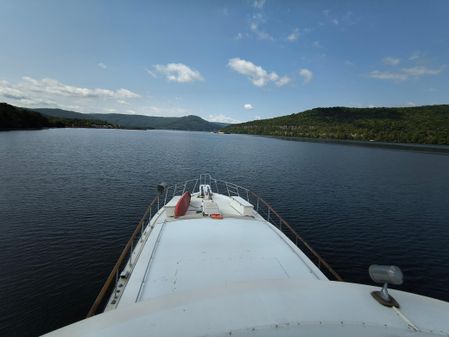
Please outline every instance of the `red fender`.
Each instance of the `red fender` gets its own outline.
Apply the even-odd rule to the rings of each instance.
[[[191,196],[189,192],[185,192],[182,196],[178,201],[175,207],[175,213],[174,211],[175,217],[177,217],[185,215],[188,209],[190,204]]]

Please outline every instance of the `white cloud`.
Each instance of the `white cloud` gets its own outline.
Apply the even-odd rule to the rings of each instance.
[[[127,89],[121,88],[116,91],[116,96],[120,98],[135,98],[139,97],[139,95]]]
[[[157,78],[157,76],[154,72],[149,69],[145,68],[145,70],[147,73],[149,75],[154,78]]]
[[[5,81],[0,81],[0,100],[8,101],[12,104],[30,108],[39,107],[48,107],[79,111],[80,112],[94,112],[105,111],[119,107],[117,104],[125,99],[133,99],[141,97],[138,94],[123,88],[117,90],[113,90],[104,88],[92,88],[80,87],[66,84],[50,78],[36,79],[25,75],[21,80],[13,83]]]
[[[88,88],[80,87],[64,84],[54,79],[46,78],[39,80],[26,76],[23,76],[22,82],[12,87],[18,90],[20,90],[29,94],[30,92],[47,94],[57,96],[62,96],[82,98],[125,98],[134,98],[139,97],[139,95],[129,90],[121,88],[122,89],[114,90],[99,88]]]
[[[116,112],[116,109],[112,108],[105,108],[103,109],[105,112],[112,113]]]
[[[409,56],[408,60],[413,61],[417,60],[423,57],[423,53],[420,51],[416,51],[414,52]]]
[[[400,63],[400,59],[399,58],[391,57],[384,57],[386,58],[382,58],[384,59],[382,60],[384,64],[391,66],[395,66],[399,64]]]
[[[254,8],[258,9],[262,9],[264,7],[266,0],[254,0],[253,5]]]
[[[0,96],[2,96],[6,98],[18,100],[25,99],[27,98],[26,94],[22,91],[11,85],[9,82],[5,81],[0,81]]]
[[[255,116],[255,120],[260,120],[261,118],[261,116]]]
[[[243,106],[245,110],[250,110],[254,109],[253,105],[248,103],[244,104]]]
[[[431,69],[424,66],[416,66],[409,68],[403,69],[403,72],[410,76],[417,77],[427,75],[431,76],[440,74],[443,70],[444,66],[437,69]]]
[[[281,87],[289,83],[292,80],[287,76],[282,76],[280,79],[275,82],[276,86]]]
[[[386,80],[391,80],[400,81],[405,80],[408,78],[406,74],[398,72],[387,72],[375,70],[375,71],[370,72],[369,76],[372,78]]]
[[[414,102],[412,101],[411,101],[406,103],[408,104],[407,105],[411,107],[414,107],[418,105]]]
[[[299,30],[300,29],[296,28],[289,34],[291,35],[288,35],[287,40],[292,42],[298,40],[300,36]]]
[[[327,9],[322,11],[322,13],[326,18],[329,22],[336,26],[346,27],[351,26],[356,24],[360,21],[360,17],[356,17],[352,12],[348,11],[344,13],[338,12],[333,12],[329,9]]]
[[[172,81],[180,83],[186,83],[195,81],[199,81],[203,80],[203,78],[199,71],[192,69],[185,65],[181,63],[170,63],[165,65],[161,65],[159,64],[154,66],[154,69],[158,72],[164,75],[168,81]]]
[[[377,79],[385,80],[402,81],[407,80],[411,78],[419,78],[423,76],[433,76],[438,75],[444,70],[444,66],[437,68],[430,68],[423,66],[414,66],[416,67],[404,68],[399,71],[395,72],[381,71],[376,70],[369,73],[369,77]]]
[[[312,79],[313,78],[313,74],[312,71],[306,68],[303,68],[299,70],[299,74],[303,79],[304,84],[305,84],[309,83]]]
[[[105,69],[107,68],[107,65],[101,62],[100,62],[97,64],[100,68]]]
[[[208,115],[208,116],[207,120],[211,122],[228,123],[234,124],[237,123],[241,123],[241,121],[225,115],[221,114],[216,114],[218,115]]]
[[[274,40],[273,36],[260,28],[260,23],[254,22],[254,21],[250,23],[250,29],[256,36],[259,40]]]
[[[274,72],[269,73],[264,69],[260,66],[258,66],[253,63],[249,61],[238,58],[233,58],[229,60],[228,65],[232,70],[240,74],[247,76],[250,81],[256,86],[263,87],[270,82],[274,82],[277,86],[282,86],[288,83],[290,80],[286,75],[280,78],[278,74]]]

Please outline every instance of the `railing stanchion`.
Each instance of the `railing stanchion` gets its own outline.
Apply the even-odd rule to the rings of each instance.
[[[117,297],[118,280],[118,269],[116,269],[115,274],[115,286],[114,293],[114,297]]]
[[[195,190],[198,183],[198,179],[196,179],[195,182],[192,192],[192,194],[195,193]]]
[[[131,245],[130,256],[130,266],[132,266],[132,258],[134,246],[134,241],[131,241]]]

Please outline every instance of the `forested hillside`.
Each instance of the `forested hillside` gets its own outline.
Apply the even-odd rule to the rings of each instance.
[[[248,122],[229,126],[223,130],[229,133],[236,133],[298,137],[370,141],[378,141],[400,143],[438,144],[449,144],[449,105],[434,105],[430,106],[390,108],[353,108],[343,107],[317,108],[303,112],[275,118]]]

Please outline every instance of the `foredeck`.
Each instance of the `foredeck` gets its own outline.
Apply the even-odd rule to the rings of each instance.
[[[230,197],[215,194],[213,200],[224,217],[221,221],[212,219],[197,212],[203,200],[196,195],[192,197],[191,206],[186,215],[179,218],[167,217],[162,213],[154,227],[152,234],[141,253],[139,258],[118,302],[119,307],[150,299],[186,291],[191,291],[216,286],[228,286],[234,282],[247,282],[265,280],[283,280],[294,279],[299,281],[316,280],[327,280],[323,273],[293,244],[277,229],[254,212],[253,216],[243,216],[230,205]]]

